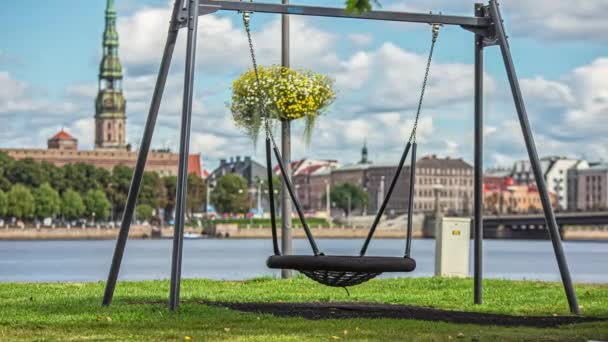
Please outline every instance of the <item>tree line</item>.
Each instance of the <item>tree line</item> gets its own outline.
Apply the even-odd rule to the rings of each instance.
[[[48,162],[37,162],[31,159],[16,160],[4,153],[0,152],[0,217],[13,217],[24,220],[51,218],[61,218],[67,220],[73,220],[83,218],[105,220],[117,220],[122,216],[133,172],[132,168],[122,165],[115,166],[111,171],[83,163],[70,164],[60,167]],[[174,209],[177,178],[174,176],[160,177],[158,173],[146,171],[144,173],[136,210],[137,218],[142,220],[163,219],[170,218]],[[189,213],[200,210],[205,200],[206,189],[204,181],[198,176],[188,175],[187,209]],[[162,218],[153,213],[160,213],[163,208],[166,216]]]

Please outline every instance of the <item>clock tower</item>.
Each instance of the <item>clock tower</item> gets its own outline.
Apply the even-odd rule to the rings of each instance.
[[[118,55],[118,47],[119,45],[118,34],[116,30],[116,12],[114,6],[114,0],[107,0],[105,15],[105,29],[103,35],[103,55],[100,66],[99,77],[98,94],[96,99],[95,124],[95,149],[126,149],[126,116],[125,112],[126,106],[126,102],[122,90],[122,67]]]

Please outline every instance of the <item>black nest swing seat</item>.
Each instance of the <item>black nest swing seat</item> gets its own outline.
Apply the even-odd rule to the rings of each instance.
[[[416,269],[416,261],[410,257],[412,229],[412,218],[414,195],[416,152],[416,131],[428,78],[432,57],[439,30],[439,24],[432,24],[432,40],[413,128],[387,192],[371,226],[366,239],[358,256],[338,256],[326,255],[320,252],[305,219],[302,209],[286,171],[282,158],[272,133],[270,120],[265,107],[265,101],[261,101],[260,107],[263,115],[266,138],[266,158],[267,178],[274,254],[267,259],[267,267],[274,269],[293,269],[322,284],[330,286],[343,287],[358,285],[376,277],[385,272],[410,272]],[[410,150],[412,150],[409,177],[409,196],[406,237],[405,257],[366,256],[367,249],[394,190]],[[307,238],[313,251],[313,255],[281,255],[278,245],[274,192],[272,179],[273,175],[272,154],[274,154],[280,169],[280,174],[295,208]],[[261,86],[250,29],[250,12],[243,12],[243,21],[247,35],[255,77],[260,98],[264,100],[266,96]]]
[[[415,269],[416,263],[414,259],[407,257],[361,256],[329,256],[321,255],[317,256],[303,255],[274,255],[267,258],[267,267],[275,269],[294,269],[314,280],[325,285],[343,287],[356,285],[374,278],[382,273],[391,272],[410,272]]]

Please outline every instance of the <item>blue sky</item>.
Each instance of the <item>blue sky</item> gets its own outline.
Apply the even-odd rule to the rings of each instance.
[[[292,17],[292,66],[327,73],[336,80],[338,99],[327,115],[321,118],[311,145],[307,147],[301,138],[301,124],[295,123],[294,157],[335,158],[344,163],[356,161],[363,141],[367,139],[372,160],[385,162],[397,159],[411,126],[430,37],[430,26],[423,24],[401,24],[325,18]],[[63,126],[79,139],[82,148],[92,148],[94,101],[104,19],[105,0],[57,0],[50,2],[23,0],[19,4],[6,7],[0,14],[0,118],[6,128],[0,132],[0,147],[43,147],[49,136]],[[599,160],[608,158],[608,64],[607,31],[608,0],[588,0],[576,2],[504,0],[502,10],[540,154],[555,154]],[[225,103],[229,98],[231,81],[249,66],[247,46],[238,13],[224,12],[202,17],[199,30],[192,145],[193,152],[201,152],[207,167],[213,167],[220,158],[235,155],[251,155],[262,161],[261,147],[254,148],[242,132],[235,128]],[[440,35],[420,128],[420,153],[433,153],[472,160],[472,34],[457,27],[444,27]],[[121,47],[120,54],[125,70],[129,142],[137,146],[145,118],[166,33],[170,4],[165,0],[116,0]],[[486,49],[486,166],[504,165],[526,156],[498,47]],[[183,33],[176,52],[153,144],[177,150],[184,51]],[[278,64],[280,53],[279,16],[253,14],[254,38],[261,64]],[[472,12],[473,0],[382,0],[385,9],[439,12],[468,15]],[[342,6],[342,1],[301,1],[294,3]]]

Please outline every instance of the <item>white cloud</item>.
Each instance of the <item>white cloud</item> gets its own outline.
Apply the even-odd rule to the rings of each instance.
[[[33,89],[30,85],[23,81],[16,79],[6,71],[0,71],[0,114],[7,115],[11,115],[17,113],[21,113],[42,112],[48,114],[55,114],[72,113],[76,110],[76,106],[70,102],[58,102],[50,101]]]
[[[352,43],[355,48],[362,48],[366,47],[370,44],[371,44],[373,40],[373,36],[371,34],[365,33],[354,33],[347,36],[348,40]]]
[[[235,25],[229,17],[210,14],[200,17],[197,41],[197,63],[208,72],[225,72],[236,67],[241,70],[250,67],[249,47],[243,27]],[[147,72],[154,72],[155,68],[150,67],[159,64],[165,42],[170,14],[170,7],[161,8],[146,8],[136,12],[131,16],[119,19],[118,28],[121,38],[121,59],[135,71],[142,68]],[[308,67],[333,64],[337,58],[326,52],[331,51],[336,39],[335,35],[308,25],[305,18],[293,17],[290,24],[290,29],[298,34],[291,37],[292,65]],[[258,59],[261,64],[275,64],[280,62],[280,45],[276,43],[280,38],[280,16],[276,18],[252,33]],[[183,60],[185,53],[185,32],[181,31],[174,53],[174,60],[179,61]]]
[[[366,94],[356,98],[362,107],[361,111],[403,110],[414,108],[418,102],[426,65],[427,56],[410,52],[402,49],[392,43],[386,42],[375,51],[367,52],[359,52],[343,63],[335,74],[337,87],[341,91],[345,91],[346,97],[353,94],[346,91],[360,90]],[[430,107],[448,103],[453,104],[464,101],[470,102],[473,95],[473,70],[472,65],[457,63],[439,63],[435,62],[431,67],[425,98],[425,106]],[[486,90],[490,93],[494,88],[494,81],[492,77],[486,75]]]
[[[608,102],[608,58],[598,58],[589,64],[577,68],[556,80],[549,80],[539,77],[521,80],[524,97],[528,105],[528,112],[539,155],[560,155],[576,157],[585,157],[591,160],[607,159],[608,155]],[[503,118],[501,122],[493,122],[491,130],[486,131],[487,146],[492,150],[492,159],[497,162],[504,162],[507,155],[519,158],[527,158],[519,123],[513,120],[516,116],[513,111],[499,113],[496,117]],[[502,109],[514,107],[510,104]],[[508,115],[513,119],[505,119]]]
[[[608,1],[604,0],[570,1],[540,0],[533,1],[525,0],[500,1],[502,14],[505,21],[507,31],[516,36],[525,37],[534,37],[542,39],[549,39],[562,41],[569,40],[606,41],[607,36],[601,32],[608,32],[608,22],[605,18],[605,14],[608,13]],[[421,12],[427,13],[431,10],[435,13],[441,12],[447,14],[472,15],[474,6],[477,0],[409,0],[386,3],[388,9]]]

